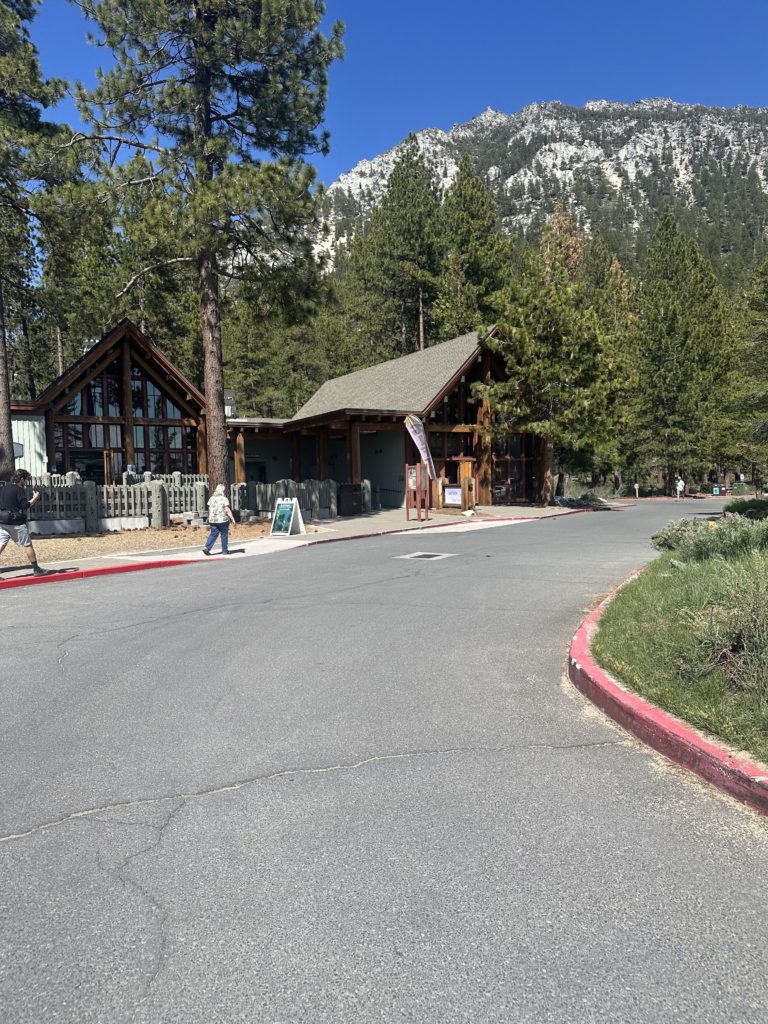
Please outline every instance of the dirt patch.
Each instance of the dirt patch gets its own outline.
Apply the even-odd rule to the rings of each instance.
[[[195,546],[201,548],[208,534],[207,527],[172,526],[161,530],[151,529],[92,535],[71,535],[52,538],[33,537],[33,544],[41,564],[123,553]],[[230,528],[230,542],[236,544],[242,541],[259,539],[269,534],[270,523],[266,521],[261,523],[240,524]],[[0,569],[23,562],[25,558],[11,541],[0,558]],[[314,528],[308,525],[307,532],[314,532]]]

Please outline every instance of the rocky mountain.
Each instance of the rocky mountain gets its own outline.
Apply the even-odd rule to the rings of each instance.
[[[512,115],[488,109],[467,123],[456,125],[447,132],[432,128],[415,133],[422,151],[432,161],[443,188],[449,186],[461,155],[468,152],[495,196],[501,221],[510,234],[534,238],[557,203],[565,203],[588,231],[601,231],[616,251],[630,262],[640,257],[650,231],[663,208],[671,204],[725,278],[737,279],[744,266],[768,249],[768,109],[708,107],[678,103],[668,99],[648,99],[629,104],[598,100],[577,108],[556,102],[533,104]],[[324,201],[333,244],[348,240],[357,222],[368,217],[382,195],[400,147],[395,148],[371,160],[363,160],[329,187]]]

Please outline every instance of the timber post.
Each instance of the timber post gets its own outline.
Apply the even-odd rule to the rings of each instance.
[[[150,524],[153,529],[160,529],[169,525],[168,498],[168,494],[165,486],[162,482],[154,481],[149,484],[149,490],[151,502],[151,515]]]
[[[234,468],[235,470],[235,484],[246,483],[245,450],[245,437],[243,429],[236,430],[235,439]]]
[[[361,483],[362,476],[361,467],[360,424],[360,420],[354,420],[349,423],[348,445],[349,482],[355,484]]]
[[[130,349],[130,342],[127,334],[123,339],[121,351],[122,381],[123,429],[123,446],[125,454],[125,466],[134,464],[135,460],[134,439],[133,393],[131,370]]]

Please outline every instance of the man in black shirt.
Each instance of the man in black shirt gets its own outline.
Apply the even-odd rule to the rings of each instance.
[[[39,491],[35,490],[31,499],[26,498],[25,488],[32,477],[26,470],[18,470],[12,476],[11,483],[0,486],[0,555],[12,538],[18,546],[23,548],[32,567],[34,576],[46,576],[52,572],[40,567],[30,537],[27,521],[27,509],[39,499]]]

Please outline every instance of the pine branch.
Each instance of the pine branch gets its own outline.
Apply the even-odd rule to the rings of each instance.
[[[189,263],[194,262],[194,257],[176,257],[161,261],[144,268],[136,273],[121,290],[115,296],[115,300],[129,292],[138,281],[146,274],[163,267],[179,263]]]

